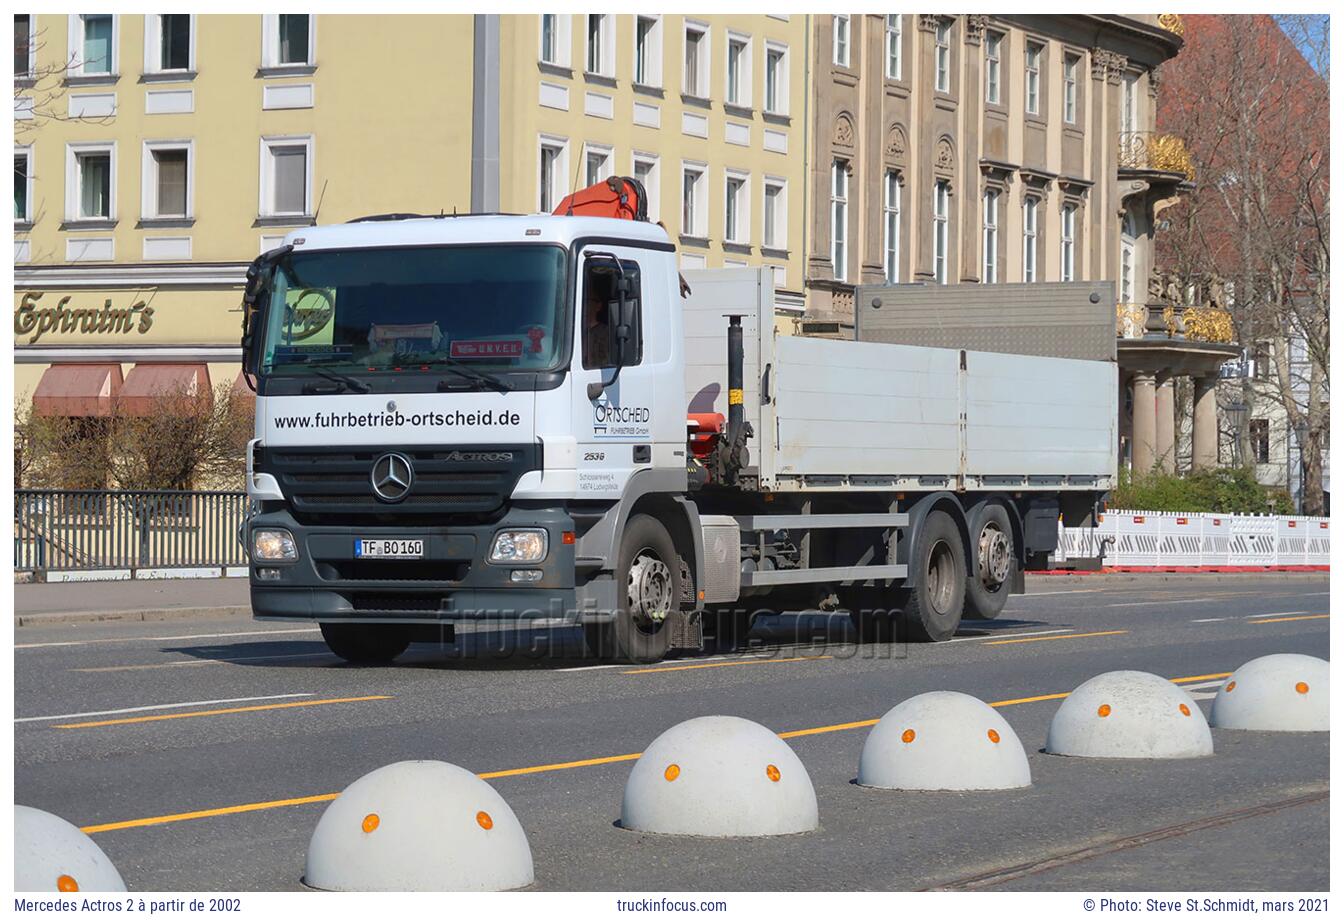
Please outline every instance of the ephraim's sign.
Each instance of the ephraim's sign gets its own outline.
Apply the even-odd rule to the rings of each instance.
[[[73,308],[68,306],[72,296],[62,297],[55,306],[39,307],[37,301],[43,296],[42,292],[29,292],[24,294],[14,314],[14,329],[16,337],[29,336],[28,344],[35,344],[45,333],[117,334],[146,334],[152,326],[154,309],[141,301],[124,308],[116,308],[109,297],[103,307]]]

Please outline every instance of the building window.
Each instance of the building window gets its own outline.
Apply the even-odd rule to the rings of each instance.
[[[115,146],[110,143],[69,145],[67,181],[67,219],[74,221],[111,220],[115,218]]]
[[[1064,123],[1074,125],[1077,121],[1077,72],[1080,59],[1077,55],[1066,55],[1064,63],[1063,110]]]
[[[610,148],[600,148],[588,144],[585,151],[585,187],[591,186],[600,182],[612,175],[612,168],[611,163],[612,153]]]
[[[107,76],[116,73],[116,22],[114,16],[107,14],[78,14],[71,17],[70,56],[72,63],[70,70],[72,76]]]
[[[1001,56],[1003,37],[1002,33],[992,32],[986,32],[985,43],[986,102],[990,104],[1001,104]]]
[[[1039,199],[1032,197],[1027,197],[1023,203],[1023,282],[1030,283],[1037,281],[1038,254],[1037,250],[1038,234],[1038,223]]]
[[[1061,281],[1068,282],[1074,281],[1076,277],[1075,260],[1075,243],[1077,208],[1073,203],[1063,205],[1061,213]]]
[[[194,16],[187,14],[150,14],[145,16],[145,73],[153,73],[190,71],[194,66],[194,50],[193,46]]]
[[[14,219],[16,223],[26,223],[31,222],[32,183],[31,148],[16,148],[14,158]]]
[[[832,19],[833,33],[833,63],[838,66],[846,67],[850,65],[849,35],[850,19],[848,15],[833,15]]]
[[[898,174],[895,170],[887,170],[884,179],[883,214],[883,232],[884,276],[887,283],[899,283],[900,250],[901,187]]]
[[[997,270],[998,240],[998,225],[1000,192],[996,189],[987,189],[983,195],[982,283],[997,283],[999,279]]]
[[[779,44],[768,43],[766,51],[765,82],[765,111],[774,114],[786,114],[788,110],[788,92],[787,47]]]
[[[1032,115],[1038,115],[1040,110],[1040,77],[1041,59],[1044,48],[1041,44],[1034,42],[1028,42],[1026,52],[1025,77],[1025,97],[1026,113]]]
[[[565,139],[542,137],[539,147],[539,191],[538,204],[540,212],[551,213],[558,205],[566,189],[567,153],[568,146]]]
[[[951,23],[946,20],[940,20],[935,28],[935,91],[945,93],[950,92]]]
[[[1254,462],[1258,464],[1270,463],[1269,419],[1260,419],[1250,419],[1249,424],[1249,432]]]
[[[763,231],[763,249],[787,250],[787,201],[784,180],[767,179],[764,186]]]
[[[684,90],[688,95],[699,98],[706,98],[708,93],[709,75],[709,41],[708,26],[700,24],[687,22],[685,28]]]
[[[185,219],[191,217],[191,144],[182,142],[149,142],[145,145],[142,181],[142,215],[148,219]]]
[[[748,185],[746,176],[728,173],[725,188],[725,223],[724,240],[732,242],[744,242],[749,235],[749,220],[747,216],[747,191]]]
[[[950,184],[947,180],[936,180],[933,195],[933,274],[935,283],[947,284],[948,231]]]
[[[306,216],[311,214],[311,138],[278,138],[263,139],[262,198],[262,216]]]
[[[659,192],[659,178],[658,159],[657,155],[640,153],[636,152],[633,156],[633,177],[643,186],[645,190],[648,219],[652,222],[657,222],[659,210],[658,205],[660,197]]]
[[[640,85],[656,87],[662,85],[661,42],[661,18],[653,16],[639,16],[636,20],[635,83]]]
[[[1136,227],[1132,214],[1126,214],[1122,225],[1120,263],[1120,302],[1128,304],[1135,301],[1136,250]]]
[[[745,107],[751,105],[751,79],[752,75],[750,38],[744,36],[730,35],[728,41],[726,73],[726,94],[725,98],[728,103]]]
[[[845,160],[833,160],[831,190],[832,267],[835,280],[843,281],[847,280],[847,225],[848,203],[848,164]]]
[[[682,233],[689,236],[700,237],[707,237],[707,190],[706,167],[702,164],[683,164],[682,203]]]
[[[559,16],[555,14],[542,14],[540,21],[540,60],[545,63],[560,64],[559,51]]]
[[[886,65],[885,74],[888,79],[902,80],[903,65],[902,58],[902,17],[898,14],[887,14],[886,19]]]
[[[278,23],[277,56],[276,62],[279,66],[294,65],[302,65],[310,63],[310,28],[311,16],[303,14],[279,14],[277,17]]]
[[[34,58],[35,38],[34,34],[35,16],[28,14],[14,14],[14,76],[21,78],[34,76]]]
[[[1138,131],[1138,94],[1137,90],[1138,78],[1137,74],[1127,73],[1123,77],[1122,109],[1121,114],[1122,118],[1121,133],[1132,134]]]
[[[614,70],[611,15],[607,14],[587,14],[585,69],[587,73],[612,77]]]

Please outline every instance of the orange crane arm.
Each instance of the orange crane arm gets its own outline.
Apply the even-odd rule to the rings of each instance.
[[[564,198],[552,213],[558,216],[588,216],[647,221],[647,196],[642,183],[631,177],[611,177],[603,181],[576,192]]]

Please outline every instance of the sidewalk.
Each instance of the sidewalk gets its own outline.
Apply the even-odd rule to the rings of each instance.
[[[161,620],[250,615],[248,578],[216,578],[212,579],[190,579],[14,584],[15,626],[114,620]]]

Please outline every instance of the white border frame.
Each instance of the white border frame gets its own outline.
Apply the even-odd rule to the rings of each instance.
[[[115,80],[120,74],[119,46],[120,36],[120,15],[109,13],[73,14],[68,14],[67,35],[69,73],[70,77],[86,77],[92,79],[102,79]],[[84,73],[84,61],[82,56],[84,40],[84,23],[83,19],[85,15],[110,15],[112,20],[111,51],[108,72]],[[34,55],[30,45],[30,61]]]
[[[313,135],[269,135],[260,138],[259,155],[259,199],[258,216],[264,218],[311,218],[313,214],[313,189],[315,174],[315,141]],[[304,213],[276,211],[268,205],[274,191],[274,177],[273,160],[268,154],[273,147],[304,146],[306,150],[306,165],[304,207]]]
[[[181,139],[162,139],[146,140],[142,142],[141,209],[141,220],[152,221],[194,220],[194,190],[195,148],[193,138]],[[158,192],[157,169],[153,156],[154,151],[185,150],[187,154],[186,175],[186,215],[167,215],[158,213]]]
[[[66,142],[66,155],[65,220],[72,223],[115,222],[117,218],[118,184],[117,180],[118,170],[117,141],[95,141],[91,142]],[[109,153],[110,182],[109,187],[109,214],[105,217],[91,217],[80,215],[80,205],[82,198],[81,175],[78,161],[82,154]]]
[[[751,109],[753,102],[754,64],[754,40],[751,34],[728,29],[724,45],[724,98],[725,104]],[[745,45],[739,81],[740,97],[735,99],[729,97],[731,49],[734,42],[739,42]]]
[[[262,70],[284,70],[316,66],[317,14],[308,12],[309,23],[308,54],[306,62],[279,63],[278,59],[279,49],[279,14],[262,14]]]
[[[573,14],[538,14],[537,18],[538,28],[538,35],[537,58],[539,63],[555,67],[570,67],[572,48],[572,24]],[[544,37],[543,20],[544,15],[552,15],[556,21],[556,59],[548,61],[544,56],[542,42]]]
[[[682,159],[679,177],[680,181],[678,189],[678,214],[679,234],[704,239],[709,237],[709,202],[708,197],[709,167],[707,162]],[[692,214],[694,227],[685,227],[683,221],[685,207],[685,175],[689,172],[697,174],[699,178],[696,185],[692,202]]]
[[[611,79],[615,79],[615,38],[616,26],[615,15],[611,13],[582,14],[584,20],[583,24],[584,48],[583,73]],[[600,70],[592,70],[588,68],[590,53],[588,27],[588,18],[594,15],[599,16],[601,20],[598,39],[599,41],[598,54]]]
[[[766,38],[763,63],[761,108],[764,113],[787,117],[790,110],[790,49],[786,42]],[[775,108],[768,108],[769,97],[768,92],[769,57],[771,51],[781,52],[780,80],[777,96],[781,105]]]
[[[683,20],[680,64],[682,91],[686,95],[699,99],[709,99],[711,92],[712,64],[712,37],[710,24],[704,21],[685,18]],[[689,84],[689,75],[686,68],[687,34],[693,31],[701,35],[701,52],[697,59],[696,86],[694,90]]]
[[[197,54],[197,15],[193,13],[188,14],[190,21],[188,68],[164,69],[158,66],[158,62],[161,58],[162,14],[146,13],[144,17],[144,30],[143,73],[147,75],[187,75],[196,72]]]
[[[663,29],[665,17],[662,13],[649,13],[641,12],[634,15],[634,28],[632,38],[631,80],[633,85],[660,89],[664,86],[663,43]],[[642,81],[638,79],[637,65],[638,61],[638,24],[640,19],[649,19],[654,21],[654,26],[650,33],[650,42],[649,69],[655,79]]]
[[[542,148],[548,147],[558,149],[559,153],[555,163],[557,174],[553,179],[553,201],[547,202],[540,208],[538,213],[550,213],[568,193],[566,190],[569,179],[568,167],[570,144],[569,138],[557,135],[539,134],[537,144],[537,155],[534,176],[538,183],[534,190],[533,200],[541,206],[541,181],[540,172]]]
[[[25,198],[25,212],[23,216],[14,218],[14,225],[31,225],[34,221],[34,171],[33,167],[34,161],[34,143],[25,145],[15,144],[15,157],[23,156],[27,157],[27,163],[25,181],[26,185]]]
[[[761,248],[777,251],[790,251],[788,244],[789,215],[788,210],[788,180],[784,177],[768,174],[763,177],[761,206],[762,224]],[[774,224],[773,228],[766,219],[765,205],[769,188],[779,188],[780,196],[777,204]],[[775,239],[769,243],[766,238],[767,229],[775,232]],[[781,235],[784,239],[781,246]]]
[[[737,168],[725,168],[723,184],[724,221],[722,238],[724,242],[741,245],[749,245],[752,240],[751,175],[749,171]],[[728,194],[730,180],[740,180],[742,184],[735,205],[736,222],[730,237],[727,226]],[[745,220],[745,233],[742,225]]]

